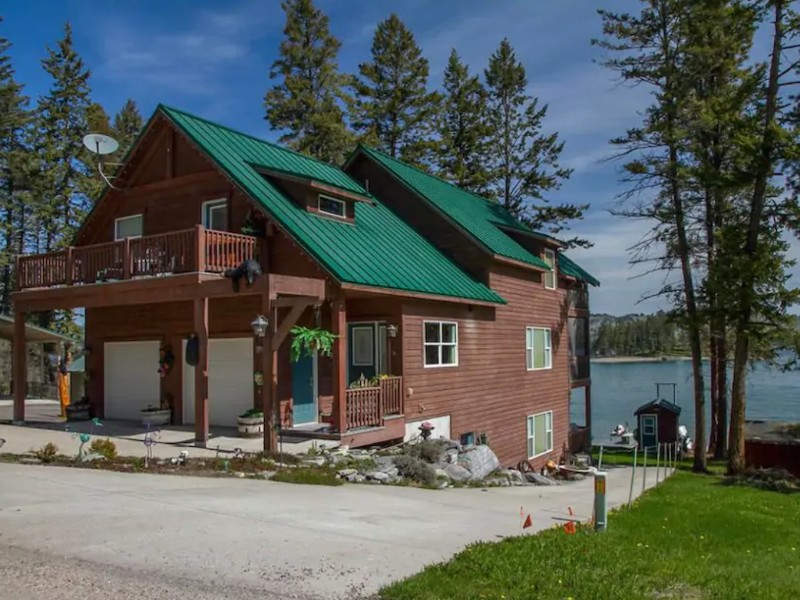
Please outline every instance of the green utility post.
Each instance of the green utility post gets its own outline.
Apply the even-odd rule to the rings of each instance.
[[[607,474],[604,472],[597,472],[595,475],[595,488],[594,503],[595,525],[595,531],[605,531],[607,527],[607,519],[608,515],[607,511],[606,490]]]

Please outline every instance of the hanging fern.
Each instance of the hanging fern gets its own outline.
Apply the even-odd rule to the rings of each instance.
[[[332,352],[332,347],[335,340],[338,336],[326,330],[319,328],[308,328],[300,326],[295,326],[290,331],[293,336],[291,348],[291,357],[293,362],[297,362],[303,355],[308,356],[313,356],[314,350],[324,356],[330,356]]]

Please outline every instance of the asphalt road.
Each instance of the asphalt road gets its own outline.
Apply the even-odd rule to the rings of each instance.
[[[103,599],[139,599],[294,598],[306,600],[354,599],[372,596],[381,586],[419,571],[425,565],[445,560],[471,542],[530,533],[562,523],[571,506],[577,518],[590,519],[592,507],[592,479],[561,486],[430,491],[386,486],[348,485],[338,487],[302,486],[261,481],[118,473],[51,467],[0,464],[0,597],[18,600]],[[627,501],[630,477],[628,468],[609,471],[609,506]],[[532,516],[534,527],[521,532],[520,508]]]

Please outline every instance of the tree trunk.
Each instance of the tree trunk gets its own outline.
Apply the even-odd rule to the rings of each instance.
[[[718,404],[719,396],[717,387],[718,383],[719,356],[718,352],[719,344],[712,324],[710,328],[709,353],[710,381],[710,424],[708,448],[709,454],[716,456],[718,444],[719,412],[719,408]]]
[[[746,383],[747,365],[749,360],[750,328],[754,301],[755,269],[765,201],[769,179],[773,171],[774,154],[778,140],[776,135],[781,57],[783,49],[783,24],[785,0],[773,0],[774,24],[773,41],[764,111],[764,120],[758,159],[755,164],[755,175],[746,241],[743,252],[744,262],[738,294],[738,308],[735,325],[736,332],[731,403],[730,446],[728,458],[728,474],[738,474],[745,470],[745,447]]]
[[[723,325],[718,338],[717,357],[718,355],[718,368],[716,373],[717,381],[715,386],[717,397],[715,401],[717,406],[717,442],[714,455],[715,460],[723,460],[727,454],[728,446],[727,442],[728,428],[727,389],[727,370],[728,366],[727,353],[727,344],[726,333]]]

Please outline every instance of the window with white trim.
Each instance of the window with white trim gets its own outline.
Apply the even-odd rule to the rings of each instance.
[[[553,451],[553,411],[548,411],[543,413],[538,414],[527,417],[527,449],[529,458],[534,458]]]
[[[228,231],[228,208],[226,199],[218,199],[209,201],[203,203],[202,208],[202,223],[205,228],[220,231]]]
[[[118,218],[116,218],[114,226],[114,239],[118,241],[128,238],[140,238],[143,234],[143,215],[141,214]]]
[[[318,197],[318,207],[319,212],[329,215],[341,218],[346,218],[346,205],[344,201],[333,198],[320,194]]]
[[[545,289],[556,289],[557,282],[556,263],[556,257],[555,252],[551,249],[545,249],[543,255],[543,259],[550,269],[550,270],[544,273],[543,278]]]
[[[436,367],[457,366],[458,362],[457,341],[457,323],[445,322],[425,321],[423,325],[424,333],[424,367]]]
[[[546,328],[526,327],[526,362],[528,370],[548,369],[552,368],[552,358],[551,335],[550,329]]]

